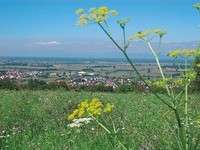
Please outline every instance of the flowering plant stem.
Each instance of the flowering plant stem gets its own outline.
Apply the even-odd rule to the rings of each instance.
[[[161,67],[160,62],[157,55],[153,49],[150,42],[148,40],[147,43],[156,60],[160,73],[164,82],[166,81],[163,71]],[[168,86],[167,85],[165,86],[169,97],[171,96]],[[161,40],[160,39],[159,46],[160,47]]]
[[[114,137],[123,148],[124,150],[128,150],[126,147],[118,137],[117,134],[116,128],[113,121],[111,117],[110,117],[113,127],[113,131],[111,131],[106,127],[107,126],[103,124],[97,119],[93,116],[91,117],[96,121],[98,125],[104,129],[109,135],[114,136]]]
[[[188,114],[188,80],[187,65],[187,61],[186,59],[185,66],[186,72],[186,76],[185,93],[185,110],[184,108],[185,116],[185,135],[183,129],[183,124],[182,126],[181,121],[178,109],[178,105],[173,102],[163,98],[164,97],[160,97],[150,86],[149,90],[163,103],[167,106],[174,112],[177,123],[178,129],[178,134],[180,138],[181,144],[182,142],[182,148],[183,146],[185,150],[188,150],[189,148],[189,133]],[[123,36],[124,44],[123,48],[118,44],[104,27],[101,23],[97,23],[100,27],[111,40],[123,54],[128,62],[139,78],[139,79],[145,83],[145,85],[148,85],[144,78],[141,75],[129,57],[126,51],[126,50],[128,47],[126,40],[125,33],[125,27],[121,29],[123,29]],[[147,44],[154,56],[158,66],[162,79],[165,83],[166,79],[162,70],[159,59],[152,46],[150,42],[144,40]],[[176,101],[176,98],[174,97],[173,90],[171,93],[168,86],[166,85],[165,87],[167,91],[167,95],[170,100],[172,100]],[[160,50],[160,42],[159,44],[159,52]],[[160,41],[161,43],[161,39],[160,37]]]
[[[189,131],[188,116],[188,83],[189,85],[188,80],[189,80],[188,77],[188,69],[187,65],[188,65],[187,61],[188,59],[186,55],[185,60],[185,81],[186,79],[185,84],[185,101],[184,105],[185,121],[185,135],[186,133],[185,138],[185,149],[188,150],[189,148]]]

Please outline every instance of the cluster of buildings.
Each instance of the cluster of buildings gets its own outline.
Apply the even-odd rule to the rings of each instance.
[[[25,78],[32,77],[36,77],[42,74],[42,72],[35,71],[29,72],[22,72],[18,70],[13,70],[15,71],[9,71],[5,72],[5,74],[0,75],[0,79],[14,79],[19,80]]]
[[[38,79],[42,79],[46,78],[48,81],[47,83],[65,83],[73,87],[74,86],[88,86],[99,85],[108,86],[114,88],[116,88],[118,84],[121,84],[128,83],[132,82],[132,79],[124,79],[116,78],[102,77],[97,74],[93,73],[89,73],[82,71],[78,72],[72,71],[74,72],[46,72],[34,71],[24,72],[17,70],[13,70],[15,71],[8,71],[1,75],[0,76],[0,80],[3,79],[25,80],[28,79],[33,78]],[[52,81],[52,77],[54,78]]]

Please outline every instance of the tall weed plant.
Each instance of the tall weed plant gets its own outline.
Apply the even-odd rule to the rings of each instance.
[[[196,116],[196,120],[190,122],[189,109],[189,104],[192,99],[189,98],[189,90],[191,83],[196,77],[196,68],[200,66],[197,62],[198,58],[200,54],[200,46],[196,49],[181,49],[173,50],[169,52],[168,56],[178,59],[183,59],[185,67],[181,73],[181,77],[175,79],[171,77],[166,77],[164,72],[159,58],[161,51],[161,45],[162,39],[167,33],[166,31],[158,29],[152,30],[147,30],[138,32],[131,36],[127,38],[126,33],[126,25],[130,22],[130,18],[125,19],[117,21],[122,33],[123,44],[121,44],[112,36],[111,29],[108,24],[109,17],[118,15],[118,12],[115,10],[111,10],[106,7],[102,7],[98,8],[90,8],[88,12],[86,12],[81,8],[76,11],[76,14],[80,16],[77,22],[78,25],[85,26],[89,24],[97,24],[100,28],[119,50],[124,56],[138,77],[144,84],[149,90],[152,93],[157,97],[157,99],[167,106],[169,110],[174,113],[174,117],[176,121],[174,126],[175,130],[175,134],[177,141],[178,149],[188,150],[191,149],[197,149],[200,139],[200,131],[194,136],[190,135],[191,127],[195,127],[199,128],[200,120],[200,116]],[[134,39],[138,39],[146,43],[154,57],[162,79],[155,79],[154,82],[150,81],[146,81],[142,76],[131,59],[127,53],[131,41],[136,40]],[[165,88],[165,96],[163,96],[154,91],[152,85],[159,87]],[[111,134],[111,131],[107,129],[106,125],[104,125],[97,119],[93,117],[93,118],[107,133]],[[158,38],[158,45],[156,48],[152,46],[152,40]],[[200,12],[200,3],[198,3],[193,6]],[[123,142],[118,139],[118,141],[124,149],[127,149],[123,143]],[[189,61],[189,58],[193,60],[191,64]],[[113,125],[114,134],[115,132],[115,126]],[[190,126],[190,124],[195,124],[195,126]],[[112,136],[117,138],[116,134]],[[73,112],[70,117],[72,118]]]

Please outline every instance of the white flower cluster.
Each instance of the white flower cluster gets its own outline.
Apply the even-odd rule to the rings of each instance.
[[[73,119],[72,122],[73,123],[68,124],[67,126],[71,128],[75,127],[79,127],[85,124],[91,123],[90,122],[94,119],[90,118],[81,118],[77,119]]]

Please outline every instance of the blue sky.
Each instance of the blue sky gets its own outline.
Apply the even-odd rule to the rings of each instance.
[[[120,53],[117,49],[103,33],[97,25],[90,25],[86,27],[81,27],[76,25],[77,16],[75,14],[75,10],[80,7],[86,10],[92,7],[106,6],[111,9],[115,9],[119,12],[119,16],[115,17],[109,19],[109,24],[113,35],[119,42],[121,39],[121,32],[119,27],[115,24],[117,20],[129,17],[131,18],[131,22],[127,25],[127,36],[131,35],[139,31],[149,29],[154,29],[158,28],[166,30],[168,33],[163,41],[163,48],[165,52],[168,50],[176,48],[195,48],[197,42],[200,38],[200,30],[198,26],[200,23],[200,14],[191,6],[195,3],[200,2],[196,0],[0,0],[0,56],[29,56],[52,57],[121,57]],[[129,49],[130,55],[139,55],[149,52],[146,46],[140,42],[135,41]]]

